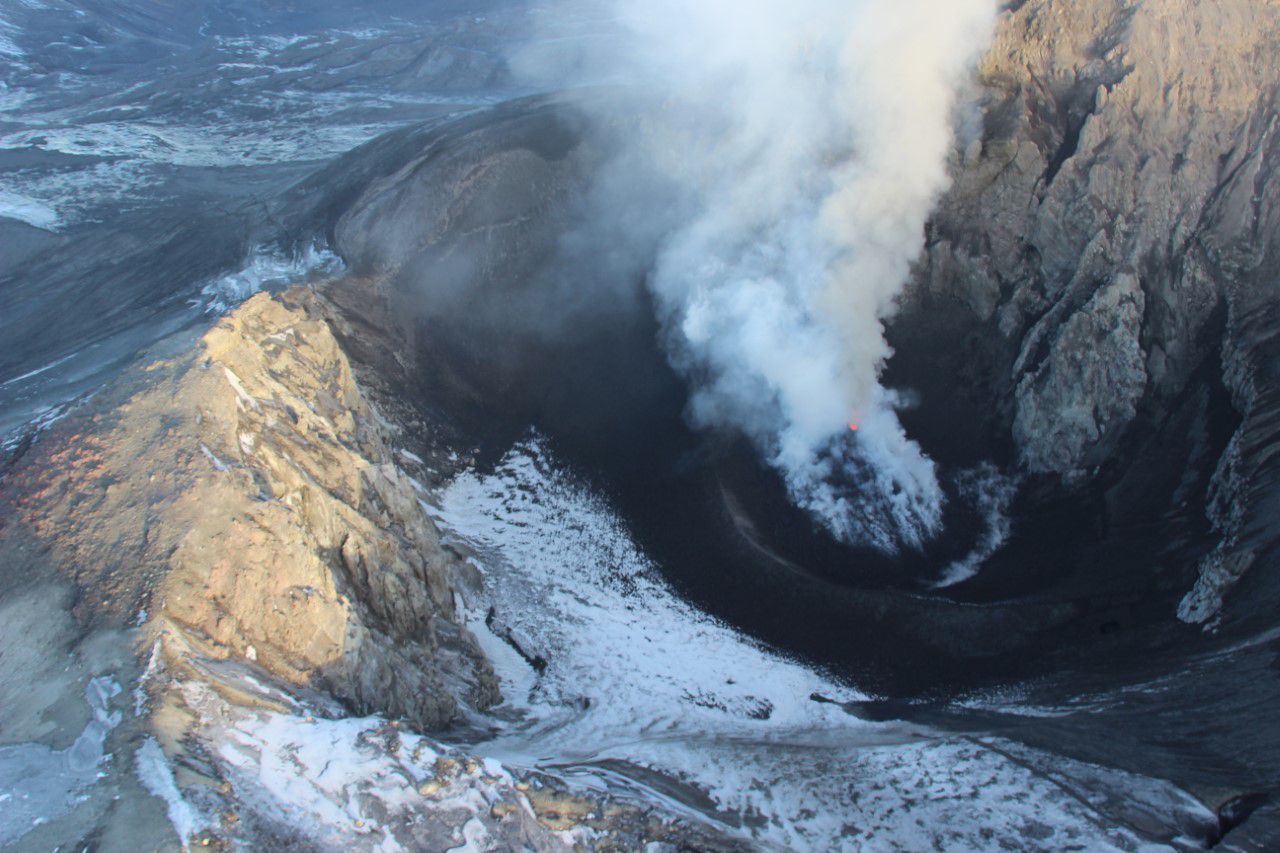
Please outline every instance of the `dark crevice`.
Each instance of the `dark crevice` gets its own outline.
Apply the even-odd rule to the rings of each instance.
[[[1210,849],[1217,847],[1229,833],[1243,825],[1259,808],[1273,801],[1273,794],[1266,792],[1249,792],[1233,797],[1221,805],[1217,810],[1218,822],[1218,834],[1205,845]]]
[[[1046,189],[1051,186],[1062,168],[1076,153],[1083,130],[1093,112],[1089,111],[1077,120],[1068,120],[1063,138],[1051,157],[1047,166],[1044,176],[1044,185]]]

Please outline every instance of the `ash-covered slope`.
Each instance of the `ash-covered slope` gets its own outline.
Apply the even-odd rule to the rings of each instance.
[[[783,577],[750,593],[817,620],[809,637],[755,605],[727,603],[720,591],[735,571],[707,572],[717,556],[690,555],[686,531],[666,562],[703,565],[685,582],[693,598],[781,644],[821,657],[838,647],[893,648],[898,639],[933,649],[912,690],[975,668],[997,676],[1086,658],[1196,642],[1170,618],[1203,622],[1215,615],[1223,592],[1269,542],[1266,383],[1270,237],[1269,124],[1274,114],[1276,12],[1270,5],[1028,2],[1005,11],[981,67],[951,165],[953,186],[930,221],[926,250],[888,335],[896,348],[886,379],[920,392],[920,407],[903,415],[910,434],[944,465],[958,470],[995,458],[1024,486],[1010,508],[1012,538],[971,581],[929,597],[919,592],[953,561],[983,554],[984,531],[962,515],[923,558],[896,562],[830,547],[780,502],[745,498],[749,525],[738,511],[715,550],[758,568]],[[728,492],[735,507],[755,488],[734,450],[709,449],[673,423],[686,393],[652,344],[658,333],[644,285],[663,220],[661,191],[625,199],[634,209],[601,228],[590,222],[593,177],[626,135],[645,132],[644,116],[602,130],[587,118],[604,90],[557,101],[529,100],[353,154],[335,172],[373,175],[324,211],[339,255],[374,278],[351,279],[333,292],[349,313],[394,334],[403,394],[444,410],[472,438],[507,435],[533,420],[557,435],[624,494],[635,493],[633,521],[661,532],[697,510],[686,505],[664,517],[652,509],[653,490]],[[718,482],[698,485],[687,474],[689,453],[710,461]],[[794,593],[816,580],[843,587],[806,600]],[[735,552],[729,543],[748,529],[765,532]],[[415,391],[419,371],[441,380]],[[696,523],[704,533],[724,523],[712,517]],[[654,472],[681,458],[681,472]]]
[[[1273,243],[1277,9],[1268,3],[1047,2],[1013,4],[1000,18],[951,167],[953,184],[929,224],[925,254],[888,334],[896,349],[886,379],[920,391],[920,408],[903,415],[909,433],[942,463],[961,466],[994,456],[1023,479],[1006,544],[966,583],[932,594],[919,589],[920,568],[833,555],[777,502],[748,494],[762,478],[743,474],[735,451],[691,441],[654,412],[681,408],[681,386],[654,355],[644,284],[647,233],[583,248],[580,194],[612,142],[583,124],[574,106],[526,102],[448,129],[359,194],[333,227],[339,254],[378,277],[340,284],[333,296],[352,315],[397,332],[404,392],[413,398],[415,366],[432,365],[444,381],[419,397],[495,447],[511,439],[509,422],[538,421],[606,482],[672,577],[697,603],[768,640],[819,660],[849,663],[866,681],[911,695],[946,695],[949,686],[1037,675],[1041,699],[1110,695],[1089,722],[1015,724],[1022,737],[1137,770],[1154,768],[1224,804],[1224,831],[1277,783],[1277,735],[1260,716],[1270,685],[1258,679],[1274,624],[1272,410]],[[1198,735],[1208,719],[1232,720],[1243,739]],[[1177,700],[1114,689],[1168,680]],[[1162,718],[1170,735],[1159,745],[1144,720]],[[662,199],[637,197],[641,212]]]
[[[274,205],[281,193],[334,157],[392,130],[495,103],[513,95],[503,51],[530,31],[523,4],[469,0],[463,2],[273,3],[35,0],[0,7],[0,433],[3,446],[29,421],[54,418],[64,405],[114,374],[142,348],[177,329],[206,322],[205,309],[222,311],[266,282],[283,287],[316,259],[337,260],[319,252],[311,221],[297,223],[295,197]]]

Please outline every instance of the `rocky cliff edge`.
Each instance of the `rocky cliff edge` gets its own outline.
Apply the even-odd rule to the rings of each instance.
[[[495,722],[483,713],[500,701],[497,679],[475,639],[462,624],[456,601],[477,582],[462,556],[445,543],[427,511],[425,484],[410,477],[396,460],[425,469],[404,431],[372,402],[339,340],[351,332],[325,298],[301,286],[274,297],[259,293],[196,342],[171,341],[169,355],[132,370],[14,460],[0,482],[0,547],[10,571],[40,565],[71,587],[77,622],[134,640],[141,675],[131,703],[117,690],[118,713],[137,718],[147,739],[132,759],[148,790],[164,799],[177,834],[206,846],[303,844],[335,849],[364,849],[387,843],[432,850],[464,844],[558,851],[584,842],[627,850],[655,840],[722,850],[731,843],[654,809],[571,788],[557,778],[481,760],[421,733],[435,729],[471,733]]]

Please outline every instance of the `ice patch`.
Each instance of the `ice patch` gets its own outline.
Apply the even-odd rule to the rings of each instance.
[[[0,747],[0,845],[12,844],[35,827],[72,810],[80,800],[82,792],[99,780],[106,738],[122,719],[121,713],[110,708],[110,700],[122,691],[118,683],[107,677],[95,677],[85,686],[84,697],[94,716],[69,748],[59,751],[38,743],[23,743]]]
[[[62,222],[57,210],[46,203],[32,197],[0,189],[0,217],[5,217],[24,222],[37,228],[52,231],[56,230]]]

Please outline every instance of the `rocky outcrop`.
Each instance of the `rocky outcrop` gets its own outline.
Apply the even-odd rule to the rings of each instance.
[[[299,286],[277,296],[257,294],[198,340],[180,339],[121,378],[27,449],[0,482],[0,558],[5,566],[47,565],[75,588],[75,616],[124,644],[128,625],[142,654],[128,717],[137,748],[132,771],[148,791],[166,801],[169,819],[183,841],[204,846],[303,847],[310,849],[443,849],[469,844],[486,849],[640,849],[653,842],[686,849],[733,850],[742,846],[714,830],[646,804],[572,786],[556,776],[484,760],[421,733],[462,724],[492,726],[497,718],[480,716],[501,698],[491,666],[454,608],[478,581],[460,553],[444,543],[427,510],[424,480],[437,468],[417,456],[431,440],[400,425],[407,411],[373,402],[388,376],[363,375],[346,352],[370,346],[324,296]]]
[[[1047,357],[1037,368],[1024,374],[1015,390],[1015,414],[1013,432],[1030,470],[1067,472],[1079,469],[1090,450],[1133,420],[1148,379],[1138,341],[1145,297],[1134,274],[1122,275],[1094,293],[1089,302],[1067,319],[1050,345]],[[1109,392],[1102,395],[1092,393],[1101,387]]]
[[[450,849],[564,851],[585,849],[634,850],[653,844],[708,851],[746,850],[745,846],[706,827],[655,808],[595,790],[572,787],[554,774],[513,767],[452,747],[396,721],[377,717],[335,718],[322,695],[292,691],[237,662],[207,662],[194,669],[181,658],[169,665],[152,660],[139,688],[148,709],[151,749],[163,772],[175,774],[168,796],[171,819],[176,805],[181,816],[173,824],[191,845],[221,849],[416,850]]]
[[[958,305],[982,331],[981,354],[1003,426],[1010,429],[1026,469],[1081,484],[1101,466],[1113,471],[1142,454],[1139,446],[1161,430],[1214,364],[1246,426],[1255,415],[1230,360],[1258,361],[1267,344],[1245,320],[1273,301],[1275,180],[1277,95],[1280,79],[1273,52],[1280,35],[1280,9],[1275,4],[1230,0],[1189,4],[1172,0],[1095,0],[1083,4],[1032,0],[1007,6],[979,70],[981,130],[964,139],[952,165],[954,183],[930,223],[928,251],[919,264],[903,319],[938,304]],[[1247,499],[1247,489],[1223,485],[1230,477],[1262,488],[1260,462],[1237,442],[1216,448],[1215,494]],[[1224,589],[1243,562],[1224,543],[1203,566],[1213,589]],[[1226,544],[1243,523],[1208,509]],[[1207,619],[1216,606],[1183,606],[1184,618]]]
[[[467,707],[483,709],[499,698],[491,668],[454,612],[454,591],[466,574],[462,561],[444,546],[418,495],[419,486],[396,464],[396,428],[366,399],[334,334],[335,320],[323,299],[300,287],[276,299],[260,294],[212,329],[189,355],[154,364],[126,390],[117,408],[80,419],[40,444],[11,475],[5,491],[15,519],[4,532],[40,542],[84,591],[81,614],[90,619],[125,621],[135,613],[168,641],[182,640],[185,655],[246,659],[287,683],[330,691],[358,711],[390,714],[433,729],[458,721]]]

